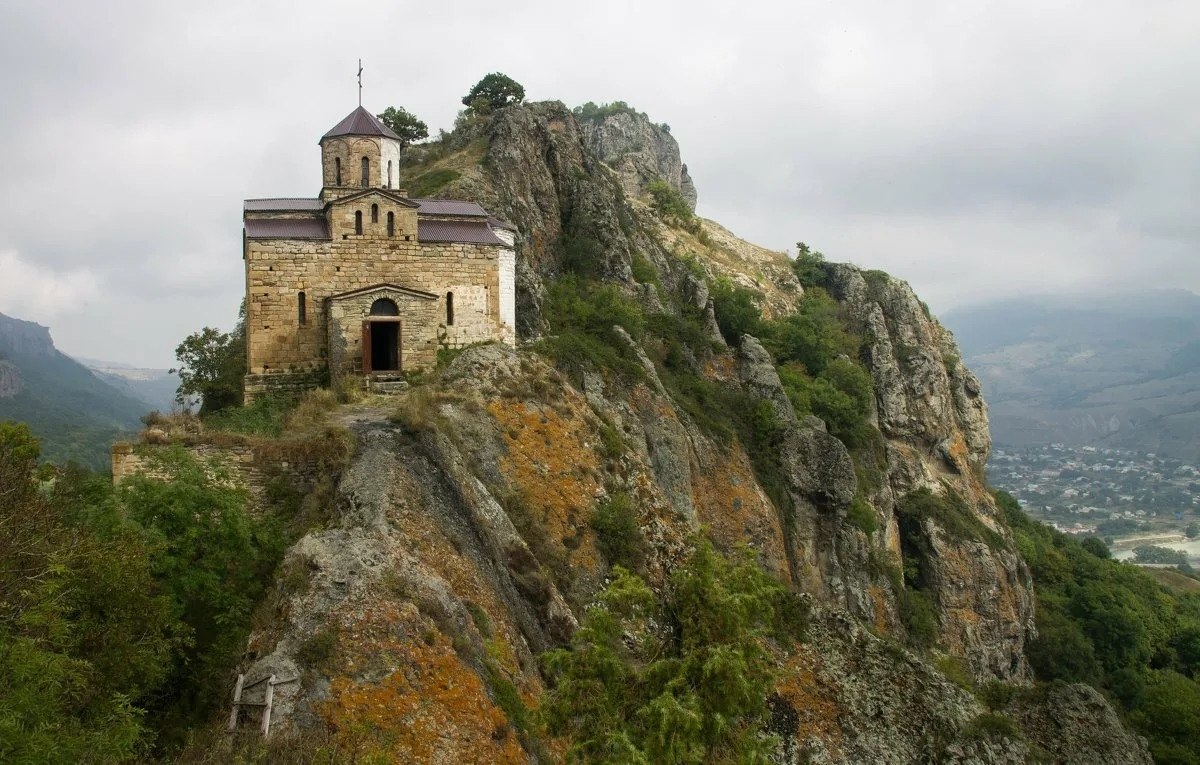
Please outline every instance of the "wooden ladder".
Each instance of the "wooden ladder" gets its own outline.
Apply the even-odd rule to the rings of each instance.
[[[227,730],[232,734],[237,728],[242,707],[262,707],[261,733],[264,738],[269,736],[275,686],[295,682],[299,678],[293,678],[285,680],[277,680],[274,674],[244,685],[245,678],[244,674],[239,674],[235,685],[232,709]],[[242,700],[242,692],[263,683],[267,683],[263,702],[252,702]]]

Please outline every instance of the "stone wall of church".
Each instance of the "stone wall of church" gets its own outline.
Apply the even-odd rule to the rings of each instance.
[[[500,318],[506,329],[515,334],[516,326],[516,312],[515,308],[516,292],[515,267],[515,254],[514,249],[501,249],[499,257],[499,290]]]
[[[395,236],[390,238],[370,231],[361,236],[336,237],[333,241],[248,240],[246,248],[248,366],[251,375],[312,373],[330,364],[326,302],[331,296],[388,282],[438,296],[430,317],[408,331],[414,368],[433,363],[439,341],[452,347],[490,340],[514,341],[512,330],[500,323],[499,247],[462,244],[425,244]],[[446,293],[454,293],[454,325],[446,326]],[[335,217],[349,215],[352,227],[354,205],[335,210]],[[304,292],[305,317],[301,322],[299,293]],[[346,358],[354,354],[349,344],[342,351]]]

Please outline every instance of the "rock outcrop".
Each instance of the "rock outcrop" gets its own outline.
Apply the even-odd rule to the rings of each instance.
[[[867,342],[868,365],[875,383],[877,422],[886,444],[886,483],[870,493],[873,505],[887,516],[887,546],[902,556],[918,545],[926,548],[923,564],[941,617],[940,640],[951,652],[967,661],[977,677],[1026,678],[1029,672],[1024,656],[1024,642],[1033,632],[1034,607],[1032,581],[984,483],[984,468],[990,449],[986,410],[977,379],[963,366],[951,335],[929,313],[907,284],[879,272],[864,272],[849,266],[832,267],[832,288],[853,322],[862,328]],[[996,536],[1000,543],[955,538],[930,519],[922,521],[921,546],[903,538],[897,510],[904,497],[923,488],[938,494],[953,493],[963,500],[963,510]]]
[[[694,212],[697,201],[697,191],[686,166],[681,159],[679,145],[666,126],[653,123],[646,114],[630,109],[616,109],[589,119],[581,119],[585,137],[592,152],[604,162],[617,171],[626,194],[633,196],[644,195],[650,183],[657,180],[665,182],[680,193]]]
[[[0,313],[0,347],[8,353],[21,356],[42,357],[54,356],[58,353],[52,341],[49,328],[34,322],[17,319]]]

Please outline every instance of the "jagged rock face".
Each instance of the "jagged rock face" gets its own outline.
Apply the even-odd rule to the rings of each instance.
[[[625,203],[619,180],[590,150],[574,114],[560,102],[542,102],[500,109],[486,129],[487,161],[447,190],[451,195],[480,202],[485,208],[517,225],[520,235],[517,246],[517,305],[518,333],[523,337],[538,336],[545,328],[541,310],[544,278],[562,273],[564,260],[573,255],[565,250],[567,240],[587,241],[585,254],[599,262],[595,276],[628,282],[632,252],[657,250],[659,246],[638,227]]]
[[[517,226],[517,316],[519,337],[529,338],[541,335],[547,326],[542,313],[545,280],[561,274],[572,259],[582,256],[597,263],[590,275],[625,283],[630,282],[632,254],[639,253],[655,264],[665,288],[677,292],[690,274],[670,258],[669,251],[677,245],[664,239],[664,227],[643,203],[631,201],[620,162],[615,170],[605,163],[574,113],[559,101],[515,105],[498,111],[485,129],[486,160],[442,191],[452,197],[474,200]],[[642,118],[649,130],[678,164],[678,147],[668,133]],[[759,248],[749,248],[756,255],[779,256]],[[687,176],[679,163],[680,185]],[[765,270],[756,262],[752,267],[755,272]]]
[[[1007,710],[1020,724],[1024,732],[1057,762],[1085,765],[1149,765],[1153,762],[1145,740],[1125,729],[1113,708],[1097,690],[1084,684],[1050,684],[1016,700]]]
[[[770,402],[776,417],[780,422],[790,425],[797,423],[797,418],[794,410],[784,391],[777,371],[770,355],[756,338],[746,334],[742,339],[738,351],[738,374],[743,386],[751,393],[759,398]]]
[[[629,111],[617,111],[595,121],[587,120],[583,122],[584,134],[593,153],[618,172],[626,195],[644,196],[651,181],[662,180],[680,192],[694,212],[698,193],[685,165],[681,159],[678,143],[667,129],[651,122],[645,114]]]
[[[1024,678],[1029,676],[1023,645],[1034,630],[1034,598],[1031,578],[984,484],[984,468],[990,449],[986,411],[977,379],[962,364],[952,336],[929,313],[907,284],[879,272],[862,272],[850,266],[834,266],[833,290],[866,337],[868,362],[875,384],[878,426],[887,441],[887,480],[873,496],[875,506],[891,513],[888,524],[889,545],[899,553],[904,547],[895,513],[896,503],[915,489],[927,488],[939,495],[951,489],[963,498],[970,513],[1004,540],[1001,546],[954,538],[926,519],[923,534],[931,549],[926,565],[941,622],[941,643],[967,662],[978,677]]]

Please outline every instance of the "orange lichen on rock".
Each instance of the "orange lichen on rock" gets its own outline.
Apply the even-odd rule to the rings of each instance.
[[[421,503],[397,501],[393,506],[392,513],[398,527],[405,530],[407,552],[415,556],[423,565],[446,581],[456,596],[465,602],[472,602],[486,612],[495,627],[504,631],[513,629],[509,623],[507,609],[492,583],[480,572],[469,555],[465,555],[451,540],[446,531]],[[416,487],[410,488],[399,482],[394,493],[398,495],[419,496]]]
[[[872,585],[868,588],[872,605],[873,615],[873,624],[874,628],[879,635],[883,636],[889,634],[889,621],[888,617],[890,610],[888,606],[887,600],[884,589],[877,585]]]
[[[714,354],[707,362],[704,370],[705,376],[711,379],[722,381],[728,381],[734,379],[736,375],[736,363],[732,354],[724,353],[720,354]]]
[[[978,544],[944,544],[938,554],[942,564],[949,577],[962,581],[975,581],[980,587],[963,590],[958,598],[950,597],[953,590],[942,590],[942,627],[939,639],[949,654],[965,658],[970,654],[970,647],[977,644],[980,635],[1002,625],[1019,623],[1020,618],[1018,600],[1010,582],[1003,575],[1003,567],[995,552],[981,556]],[[984,582],[980,572],[992,573],[994,588],[981,589]],[[998,624],[992,624],[980,615],[986,612],[994,613]],[[999,607],[984,609],[981,600],[985,598]]]
[[[791,657],[782,668],[775,692],[790,705],[797,715],[796,741],[803,741],[811,736],[818,738],[835,754],[840,754],[843,736],[839,722],[844,712],[838,702],[835,689],[817,677],[816,664],[819,658],[815,656],[810,648],[802,647],[801,651]]]
[[[518,401],[491,401],[487,407],[506,435],[507,452],[501,459],[502,472],[542,525],[548,537],[561,544],[570,564],[593,570],[600,564],[589,522],[597,496],[601,489],[599,463],[595,443],[600,440],[583,413],[585,404],[568,400],[569,407],[541,407]],[[571,545],[563,544],[567,539],[574,540]]]
[[[388,604],[369,609],[344,630],[342,645],[353,645],[353,655],[341,655],[339,663],[345,673],[332,678],[329,697],[318,709],[344,747],[365,754],[386,755],[391,761],[419,763],[525,763],[528,759],[503,711],[489,699],[483,681],[469,666],[463,663],[445,636],[426,630],[427,639],[419,637],[421,618],[410,605]],[[358,679],[356,666],[377,666],[381,659],[394,668],[377,682]]]
[[[789,582],[790,576],[785,550],[783,531],[778,512],[758,486],[748,459],[741,449],[731,449],[727,452],[704,460],[705,464],[693,471],[692,500],[701,523],[707,526],[714,541],[722,547],[728,549],[739,543],[746,543],[759,552],[763,564],[775,575]]]

